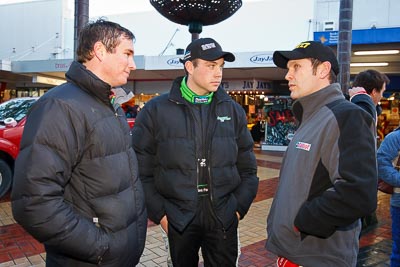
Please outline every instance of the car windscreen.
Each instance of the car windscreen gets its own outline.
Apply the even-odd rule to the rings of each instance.
[[[3,123],[6,118],[13,118],[18,122],[25,117],[28,111],[33,104],[36,100],[37,99],[14,99],[0,104],[0,122]]]

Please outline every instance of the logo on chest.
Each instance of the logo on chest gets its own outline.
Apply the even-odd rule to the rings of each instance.
[[[227,121],[231,120],[231,117],[225,116],[222,117],[218,116],[217,115],[217,120],[219,120],[221,122]]]
[[[295,147],[297,148],[295,149],[302,149],[300,150],[310,151],[311,145],[311,144],[303,142],[299,142],[301,141],[297,142]]]

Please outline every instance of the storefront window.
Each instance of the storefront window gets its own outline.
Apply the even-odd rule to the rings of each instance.
[[[292,138],[296,130],[296,125],[294,117],[291,109],[292,101],[291,97],[285,96],[268,96],[265,102],[263,110],[265,119],[267,127],[266,126],[265,144],[273,146],[287,146]]]
[[[382,98],[380,102],[380,106],[382,110],[381,114],[378,116],[377,127],[377,134],[379,141],[383,140],[386,135],[391,132],[395,129],[400,126],[399,109],[400,97],[400,93],[393,93],[390,97]]]
[[[243,92],[234,92],[229,92],[229,93],[233,99],[241,105],[247,113],[248,121],[248,127],[251,132],[256,145],[260,142],[263,144],[270,146],[287,146],[292,138],[297,128],[293,114],[291,110],[292,100],[289,96],[258,94],[251,94]]]

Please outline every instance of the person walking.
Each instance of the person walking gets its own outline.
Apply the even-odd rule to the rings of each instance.
[[[377,152],[378,168],[378,177],[387,183],[393,186],[393,193],[390,199],[390,210],[392,222],[392,250],[390,260],[390,266],[400,266],[400,171],[399,173],[400,166],[398,166],[400,150],[400,127],[399,127],[387,135],[382,142]]]
[[[247,126],[246,114],[241,106],[237,103],[220,87],[225,61],[231,62],[236,59],[232,53],[223,51],[220,45],[213,38],[200,38],[189,44],[182,61],[187,76],[175,79],[170,92],[150,100],[137,116],[133,130],[133,143],[139,162],[139,175],[144,187],[147,208],[150,220],[160,225],[167,234],[173,267],[198,267],[200,247],[205,266],[236,266],[238,254],[238,242],[237,229],[239,220],[243,219],[256,195],[258,186],[257,167],[252,138]]]
[[[386,85],[390,82],[389,78],[384,74],[372,69],[370,69],[361,72],[355,76],[353,83],[353,87],[349,91],[350,101],[355,104],[359,106],[366,111],[372,116],[374,120],[377,126],[377,119],[381,112],[381,108],[378,103],[380,102],[386,89]],[[361,234],[366,233],[370,228],[372,226],[378,223],[378,222],[375,210],[374,212],[367,216],[362,219],[362,230]],[[377,129],[374,129],[374,133],[377,137]],[[381,140],[377,139],[377,143]]]
[[[114,96],[110,90],[126,83],[130,72],[135,70],[133,41],[135,37],[132,32],[116,23],[100,19],[87,25],[80,31],[77,52],[77,60],[72,63],[66,74],[67,82],[50,90],[37,101],[29,112],[22,137],[20,152],[15,164],[14,182],[11,196],[13,217],[25,230],[44,245],[46,252],[46,266],[106,266],[110,267],[133,266],[137,265],[144,248],[147,225],[147,216],[142,185],[138,177],[138,162],[132,146],[131,132],[122,109],[119,105],[113,106]]]
[[[373,118],[359,107],[345,99],[339,84],[335,83],[339,68],[336,57],[332,49],[318,42],[307,41],[300,43],[293,51],[274,51],[273,60],[278,67],[288,69],[285,77],[288,82],[291,97],[295,100],[292,107],[293,113],[298,122],[298,128],[287,148],[282,162],[278,187],[267,220],[267,237],[266,248],[278,256],[277,266],[284,266],[329,267],[352,267],[356,266],[361,226],[360,218],[376,210],[377,200],[376,190],[377,183],[376,145],[373,132],[375,125]]]

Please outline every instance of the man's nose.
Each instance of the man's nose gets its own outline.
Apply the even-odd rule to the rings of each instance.
[[[220,68],[217,68],[215,76],[216,75],[217,77],[221,77],[223,72],[223,68],[222,67],[218,67]]]
[[[137,69],[136,64],[133,58],[132,57],[132,61],[131,59],[130,62],[129,67],[131,71],[136,70]]]
[[[286,81],[287,80],[291,80],[293,76],[292,75],[291,71],[289,70],[285,76]]]

